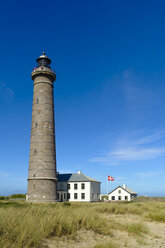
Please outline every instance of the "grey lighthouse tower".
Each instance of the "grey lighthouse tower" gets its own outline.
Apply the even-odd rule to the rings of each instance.
[[[52,202],[56,201],[57,182],[56,175],[56,160],[55,137],[54,110],[53,83],[56,78],[56,74],[50,67],[51,60],[43,53],[37,60],[37,67],[32,71],[31,76],[34,82],[33,101],[32,119],[31,132],[30,155],[29,166],[28,185],[27,202]]]

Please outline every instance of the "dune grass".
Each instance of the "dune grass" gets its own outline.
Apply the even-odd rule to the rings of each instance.
[[[165,210],[156,211],[156,210],[153,212],[147,213],[145,214],[145,218],[151,221],[161,222],[165,223]]]
[[[127,231],[128,233],[128,234],[136,236],[143,236],[143,235],[148,233],[148,229],[147,228],[144,224],[145,223],[139,222],[135,223],[127,223],[123,225],[123,230]]]
[[[156,221],[164,221],[165,211],[165,203],[127,203],[129,204],[121,203],[67,203],[45,204],[34,204],[23,202],[18,202],[0,201],[0,247],[7,248],[15,248],[44,247],[44,240],[54,237],[68,236],[74,238],[78,230],[82,229],[91,230],[96,234],[107,235],[113,239],[114,230],[126,231],[130,235],[137,236],[137,237],[147,233],[148,231],[143,222],[129,223],[122,223],[117,219],[118,214],[123,214],[142,215],[146,218],[155,221],[154,217],[157,211],[160,215]],[[99,244],[94,248],[105,247],[115,247],[115,243],[104,243]],[[115,215],[116,218],[111,218],[111,215]]]
[[[108,241],[110,242],[105,242],[96,244],[93,248],[119,248],[119,246],[112,241]]]
[[[5,203],[3,208],[0,204],[0,247],[14,247],[41,247],[41,243],[43,239],[52,237],[52,236],[75,235],[77,230],[81,228],[85,228],[87,230],[92,230],[96,233],[107,235],[112,235],[112,231],[109,224],[106,219],[101,217],[96,213],[92,213],[90,208],[88,212],[86,208],[79,207],[79,205],[71,207],[70,205],[60,204],[17,204],[11,204]]]

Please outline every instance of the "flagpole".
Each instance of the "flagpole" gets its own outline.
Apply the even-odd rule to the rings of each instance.
[[[108,174],[107,176],[107,196],[108,194]]]

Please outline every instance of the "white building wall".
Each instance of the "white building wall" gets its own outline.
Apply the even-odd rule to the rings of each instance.
[[[90,201],[90,182],[68,182],[69,185],[70,183],[70,189],[68,189],[68,193],[70,193],[70,197],[69,201],[84,201],[82,202]],[[81,194],[84,193],[85,193],[85,199],[82,199]],[[78,195],[77,199],[74,199],[74,193],[77,193],[77,197]],[[82,189],[81,186],[83,184],[85,184],[85,189]],[[77,184],[78,188],[77,186],[77,189],[74,189],[74,184]]]
[[[120,187],[118,188],[111,193],[109,195],[109,200],[112,201],[112,197],[114,196],[115,197],[115,201],[118,201],[119,199],[119,195],[121,197],[121,201],[126,201],[125,200],[125,195],[126,196],[128,197],[128,200],[126,200],[127,201],[130,201],[131,200],[131,196],[130,193],[129,193],[122,188]],[[119,193],[119,191],[120,189],[121,193]]]
[[[79,201],[86,202],[95,201],[100,199],[100,183],[96,182],[58,182],[57,185],[57,189],[58,197],[59,195],[58,201],[68,201],[66,200],[73,201]],[[85,195],[85,199],[82,199],[82,193],[86,194]],[[77,193],[77,199],[74,198],[74,193]],[[85,189],[82,189],[82,184],[86,185],[85,186]],[[77,184],[77,189],[74,188],[74,185]],[[69,192],[70,196],[70,199],[67,198]],[[70,188],[69,190],[67,186],[69,184],[70,184]]]

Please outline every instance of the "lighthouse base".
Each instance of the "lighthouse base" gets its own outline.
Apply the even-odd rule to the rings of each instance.
[[[38,202],[42,203],[51,202],[56,202],[57,200],[56,190],[57,184],[56,179],[52,179],[44,178],[46,179],[40,178],[30,179],[29,177],[28,182],[28,192],[26,197],[26,201],[29,202]]]

